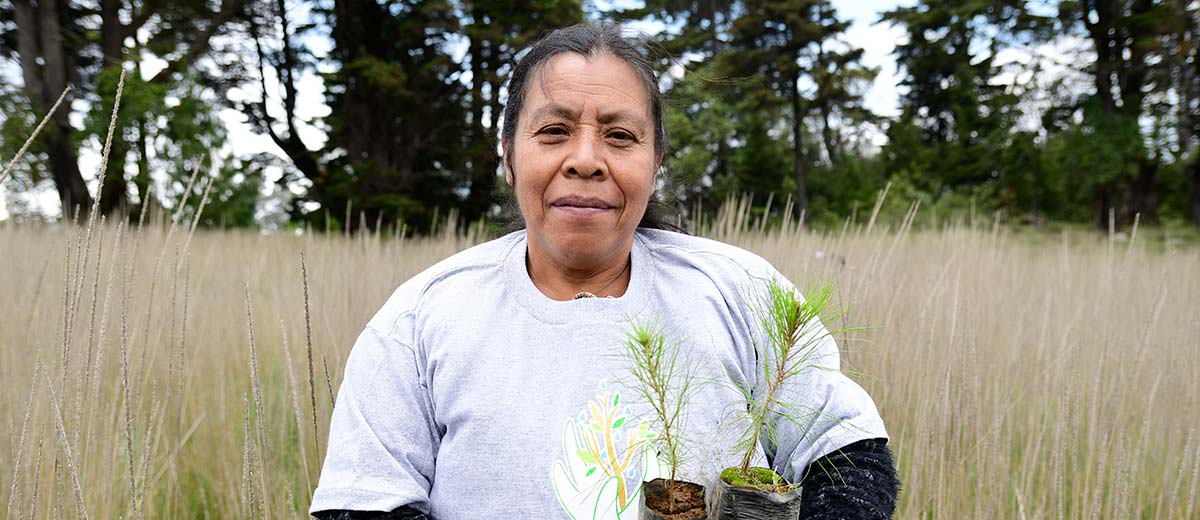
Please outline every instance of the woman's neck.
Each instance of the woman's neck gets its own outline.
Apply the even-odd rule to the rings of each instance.
[[[593,265],[575,266],[566,265],[562,262],[557,262],[549,255],[540,254],[535,248],[529,248],[526,257],[526,265],[531,281],[542,293],[553,300],[564,301],[573,299],[580,296],[610,297],[621,297],[628,289],[632,269],[630,252],[628,247],[611,258]]]

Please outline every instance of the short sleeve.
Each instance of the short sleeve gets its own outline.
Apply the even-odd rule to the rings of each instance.
[[[429,496],[440,437],[435,426],[428,389],[419,375],[417,360],[412,348],[368,326],[356,341],[349,356],[331,420],[327,453],[309,513],[334,509],[365,511],[390,511],[405,504],[425,513],[429,512]]]
[[[777,393],[778,402],[770,421],[774,428],[774,435],[764,436],[764,449],[774,469],[790,481],[799,482],[804,476],[804,472],[812,462],[854,442],[867,439],[888,438],[883,421],[873,400],[865,390],[841,371],[839,348],[834,338],[822,323],[814,320],[802,333],[797,345],[808,345],[807,351],[793,367],[797,374],[786,380]]]

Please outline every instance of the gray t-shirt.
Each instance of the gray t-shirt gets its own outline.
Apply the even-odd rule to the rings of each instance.
[[[622,297],[553,301],[532,284],[525,267],[526,235],[520,231],[458,253],[403,283],[366,327],[350,353],[332,417],[328,451],[310,512],[334,509],[388,511],[408,504],[441,520],[514,518],[529,519],[635,519],[641,482],[665,475],[667,468],[655,457],[656,432],[619,353],[631,320],[662,323],[694,370],[696,382],[683,422],[688,456],[679,477],[711,486],[722,469],[741,462],[734,446],[743,429],[745,404],[736,386],[751,388],[763,384],[753,345],[762,335],[753,300],[771,278],[785,280],[767,261],[747,251],[711,240],[664,231],[638,230],[633,244],[630,286]],[[803,422],[778,421],[778,444],[763,442],[757,450],[757,465],[770,465],[789,479],[799,479],[810,462],[854,441],[888,437],[875,405],[863,389],[840,372],[838,348],[828,336],[816,350],[817,367],[804,371],[784,388],[781,397],[807,417]]]

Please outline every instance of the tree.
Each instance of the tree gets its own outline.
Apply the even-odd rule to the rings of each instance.
[[[1014,85],[1008,87],[996,80],[1000,70],[995,58],[1004,49],[1037,40],[1044,35],[1048,21],[1029,12],[1025,0],[1003,0],[995,2],[960,0],[937,2],[923,0],[915,5],[886,12],[882,18],[904,28],[908,40],[896,47],[897,64],[904,69],[902,114],[890,125],[884,154],[888,172],[904,177],[922,191],[936,197],[959,191],[972,196],[985,194],[997,208],[1017,201],[1016,196],[993,197],[1006,186],[1022,192],[1021,182],[1027,171],[1013,168],[1003,160],[1010,147],[1017,145],[1015,126],[1021,113],[1021,98]]]
[[[802,211],[807,207],[809,195],[808,178],[813,161],[806,145],[807,118],[815,108],[819,111],[825,123],[838,107],[850,106],[854,101],[848,86],[849,76],[844,74],[861,56],[860,52],[852,49],[840,50],[830,43],[849,26],[838,18],[835,11],[827,0],[758,0],[743,3],[744,8],[732,22],[729,51],[719,55],[716,62],[719,68],[732,76],[756,77],[765,91],[755,97],[765,102],[764,109],[777,100],[786,104],[790,118],[792,148],[791,185],[796,209]],[[829,150],[836,156],[838,144],[830,124],[825,124],[823,130]],[[806,82],[816,85],[814,93],[804,92]]]
[[[167,61],[165,66],[144,82],[136,78],[127,85],[126,96],[139,97],[137,90],[157,86],[161,89],[139,95],[163,97],[180,75],[189,72],[197,61],[209,53],[215,39],[240,10],[246,0],[222,0],[215,10],[206,0],[188,0],[175,2],[102,0],[99,4],[66,0],[15,0],[11,7],[17,35],[14,49],[5,41],[3,51],[21,62],[23,90],[35,112],[45,112],[68,84],[88,98],[93,119],[106,119],[112,106],[117,76],[132,52],[136,58],[146,51]],[[42,135],[49,170],[62,203],[64,217],[86,216],[92,201],[78,167],[79,130],[71,125],[69,107],[55,114],[53,127]],[[105,184],[101,189],[100,209],[106,213],[129,206],[125,165],[130,149],[124,137],[138,126],[139,141],[147,140],[144,114],[123,111],[114,137]],[[143,169],[137,173],[139,199],[146,203],[149,173]],[[107,133],[107,124],[85,128],[85,135],[95,132],[102,141]],[[138,166],[146,164],[145,145],[141,143]]]
[[[339,67],[339,74],[326,76],[330,144],[341,152],[328,166],[326,178],[311,179],[314,193],[323,208],[348,208],[353,200],[369,218],[403,219],[422,229],[429,225],[435,208],[452,208],[460,199],[455,192],[466,187],[461,176],[465,138],[464,87],[453,75],[459,68],[447,51],[446,36],[460,28],[449,4],[438,0],[397,2],[390,5],[369,1],[336,0],[332,14],[333,50],[330,57]]]
[[[793,189],[796,208],[802,210],[807,206],[808,195],[807,180],[809,161],[803,145],[805,131],[804,122],[810,108],[801,91],[800,81],[804,71],[799,61],[808,56],[821,36],[819,26],[814,20],[818,11],[819,0],[758,0],[743,3],[744,11],[733,21],[731,33],[731,52],[719,55],[717,63],[721,70],[737,76],[756,76],[771,95],[759,95],[760,99],[773,101],[777,99],[787,104],[791,120]]]
[[[816,42],[816,53],[813,57],[810,74],[815,85],[811,104],[819,120],[821,131],[821,139],[829,164],[835,168],[839,166],[846,151],[847,143],[844,135],[837,131],[836,125],[839,120],[848,127],[873,121],[877,118],[864,107],[863,100],[878,71],[862,65],[863,49],[853,47],[839,39],[849,26],[848,22],[838,20],[828,1],[817,4],[817,21],[821,26],[822,38]]]
[[[329,138],[322,148],[311,149],[300,137],[299,80],[304,71],[312,70],[317,61],[298,40],[312,25],[297,25],[288,17],[289,5],[283,0],[257,4],[245,21],[257,58],[257,69],[242,72],[257,81],[262,95],[257,99],[232,101],[232,105],[245,113],[254,129],[271,137],[288,158],[292,169],[279,183],[305,185],[305,193],[293,201],[292,218],[356,229],[362,223],[402,221],[414,229],[428,229],[437,208],[457,207],[470,184],[462,173],[466,140],[465,86],[457,79],[459,67],[450,54],[449,41],[461,28],[450,3],[441,0],[390,2],[367,0],[338,0],[329,5],[313,6],[314,18],[329,26],[332,48],[324,60],[334,69],[323,76],[330,113],[319,121]],[[282,112],[269,110],[267,78],[272,72],[279,81]]]
[[[682,206],[685,214],[697,208],[718,208],[726,194],[722,189],[738,184],[731,169],[732,147],[735,129],[744,111],[736,110],[731,100],[736,99],[736,85],[721,78],[712,64],[716,56],[726,51],[733,12],[741,9],[742,3],[710,0],[687,1],[677,0],[647,0],[641,7],[614,10],[606,14],[619,21],[641,20],[660,23],[668,28],[653,39],[657,44],[651,57],[662,77],[671,78],[673,69],[682,65],[686,70],[682,78],[671,79],[665,93],[667,104],[664,123],[670,142],[664,161],[667,201]]]
[[[675,0],[650,0],[643,7],[616,11],[617,19],[652,19],[668,28],[659,38],[665,51],[660,70],[670,76],[679,64],[688,68],[682,79],[673,81],[666,97],[671,101],[666,125],[673,144],[666,161],[671,179],[668,192],[690,207],[701,201],[713,209],[727,197],[738,197],[744,190],[758,194],[757,203],[764,203],[770,194],[791,193],[801,210],[808,203],[810,170],[824,158],[831,163],[838,163],[852,145],[849,132],[875,117],[862,107],[863,94],[876,73],[861,65],[862,53],[840,39],[849,24],[839,19],[829,1],[682,2]],[[810,140],[806,128],[819,128],[819,141]]]
[[[1151,64],[1160,62],[1164,32],[1171,14],[1170,6],[1155,0],[1066,0],[1059,4],[1060,18],[1068,29],[1079,30],[1091,41],[1096,54],[1095,62],[1088,68],[1094,82],[1097,111],[1093,117],[1115,120],[1110,126],[1132,134],[1121,139],[1132,142],[1140,133],[1140,122],[1145,109],[1146,96],[1156,86]],[[1106,183],[1096,193],[1094,223],[1100,227],[1106,226],[1109,212],[1115,213],[1119,222],[1130,222],[1135,214],[1140,214],[1143,220],[1156,222],[1158,210],[1158,172],[1160,165],[1153,161],[1144,144],[1129,149],[1118,161],[1127,166],[1127,173]]]
[[[1188,188],[1188,198],[1184,211],[1186,220],[1196,226],[1200,226],[1200,73],[1196,73],[1200,65],[1200,8],[1195,3],[1182,0],[1172,0],[1171,30],[1167,36],[1164,54],[1167,58],[1163,81],[1177,94],[1178,100],[1175,106],[1174,120],[1176,127],[1177,147],[1175,157]]]
[[[703,64],[725,50],[734,13],[742,8],[743,3],[739,1],[705,0],[646,0],[640,8],[614,10],[611,14],[617,20],[637,20],[652,19],[675,29],[661,36],[662,48],[668,56],[681,58]]]
[[[45,113],[77,74],[75,56],[81,56],[80,32],[73,22],[75,18],[69,6],[56,0],[42,0],[35,5],[32,0],[13,0],[13,19],[16,23],[17,39],[16,53],[20,60],[25,94],[34,113]],[[74,130],[69,121],[70,111],[64,108],[53,115],[53,124],[47,127],[39,140],[45,145],[51,174],[61,202],[64,219],[75,215],[85,218],[93,202],[78,168],[77,155],[71,139]],[[65,107],[69,107],[73,94],[64,101]],[[64,40],[63,34],[73,36]]]
[[[730,169],[730,144],[743,114],[731,100],[732,85],[712,79],[711,67],[702,67],[688,73],[671,87],[666,97],[668,102],[664,115],[664,123],[670,142],[663,160],[667,184],[663,187],[667,200],[680,204],[687,212],[699,207],[717,208],[722,201],[719,184],[729,185],[732,177]]]

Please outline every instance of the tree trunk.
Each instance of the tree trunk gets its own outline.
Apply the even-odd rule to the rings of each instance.
[[[1158,222],[1158,204],[1159,200],[1158,189],[1157,165],[1151,160],[1144,158],[1137,161],[1137,175],[1133,180],[1130,187],[1130,210],[1132,214],[1126,216],[1123,222],[1132,222],[1135,216],[1140,215],[1138,218],[1141,223],[1153,224]]]
[[[281,69],[283,84],[285,91],[284,96],[285,116],[290,138],[296,140],[301,148],[305,148],[299,138],[295,115],[298,92],[296,85],[296,77],[299,73],[295,50],[291,43],[289,21],[287,15],[287,10],[284,0],[277,0],[276,13],[281,25],[282,52],[283,60]]]
[[[1200,100],[1200,82],[1196,76],[1195,63],[1200,62],[1200,50],[1196,47],[1200,39],[1200,31],[1193,13],[1188,12],[1186,0],[1175,0],[1173,4],[1184,19],[1177,36],[1177,45],[1183,50],[1176,52],[1177,69],[1179,73],[1179,83],[1178,90],[1180,97],[1178,108],[1179,131],[1178,135],[1180,154],[1176,159],[1184,164],[1182,173],[1189,186],[1189,196],[1185,214],[1187,221],[1194,226],[1200,226],[1200,146],[1195,141],[1200,116],[1193,108],[1193,104]]]
[[[42,102],[47,107],[51,105],[58,94],[67,87],[64,50],[59,19],[61,9],[56,0],[41,0],[37,8],[40,27],[41,47],[43,62],[44,87]],[[65,123],[68,119],[66,111],[55,114],[55,119]]]
[[[101,190],[100,210],[102,214],[109,214],[115,211],[127,209],[128,199],[128,183],[125,177],[125,163],[130,148],[124,138],[121,121],[118,121],[112,140],[106,171],[104,185]],[[101,0],[101,46],[104,68],[121,67],[124,60],[124,45],[123,40],[124,28],[120,20],[120,0]],[[144,199],[144,191],[138,195]],[[108,136],[99,136],[102,141]],[[115,96],[115,89],[111,95]]]
[[[139,201],[139,205],[143,205],[151,203],[149,186],[151,181],[149,173],[148,154],[148,146],[146,133],[147,129],[146,121],[144,117],[137,118],[138,139],[137,144],[137,172],[135,178],[135,186],[138,192]]]
[[[120,64],[123,53],[123,27],[121,23],[119,14],[120,0],[101,0],[101,32],[103,63],[106,67]]]
[[[1113,62],[1121,57],[1112,49],[1113,37],[1109,32],[1112,22],[1112,14],[1107,5],[1107,0],[1086,0],[1079,3],[1081,18],[1084,22],[1097,53],[1094,78],[1098,95],[1106,112],[1111,113],[1115,111],[1115,103],[1112,90],[1112,74],[1117,68]],[[1091,16],[1093,10],[1096,14],[1096,22],[1092,22]]]
[[[817,94],[817,107],[822,121],[822,140],[831,166],[835,168],[840,164],[840,154],[837,147],[830,122],[831,102],[830,98],[832,94],[829,84],[832,80],[823,41],[817,41],[817,56],[812,78],[818,83]],[[822,20],[826,17],[825,9],[826,5],[822,3],[818,7],[819,15]],[[820,75],[815,74],[819,69]]]
[[[18,42],[25,85],[25,92],[36,112],[48,110],[67,86],[63,43],[59,24],[60,8],[55,0],[43,0],[36,8],[27,0],[15,0],[14,5],[14,17],[18,27]],[[71,137],[74,130],[69,121],[70,101],[69,95],[62,106],[52,117],[53,124],[45,130],[41,137],[48,147],[51,173],[62,207],[63,218],[68,219],[77,216],[82,219],[87,217],[92,200],[80,173]],[[37,57],[43,58],[39,67]]]
[[[807,189],[807,167],[803,139],[803,122],[804,116],[803,103],[800,94],[797,75],[793,74],[792,78],[791,99],[793,116],[792,121],[793,144],[794,178],[796,184],[795,199],[795,208],[797,212],[807,209],[808,196]]]
[[[42,71],[35,57],[41,54],[39,46],[39,26],[34,8],[29,0],[14,0],[14,17],[17,27],[18,51],[25,87],[25,92],[35,107],[39,107],[43,102],[44,85],[41,79]]]
[[[1098,229],[1108,229],[1109,215],[1115,211],[1113,196],[1110,188],[1099,188],[1095,197],[1093,206],[1094,210],[1093,217],[1093,224]]]
[[[1190,189],[1188,207],[1188,220],[1192,225],[1200,227],[1200,162],[1194,159],[1185,167],[1185,174],[1190,180]]]
[[[837,168],[840,164],[841,154],[832,128],[830,122],[830,110],[827,103],[821,106],[822,130],[823,141],[832,167]]]
[[[136,171],[134,175],[134,184],[138,194],[139,201],[136,213],[140,214],[143,206],[151,202],[150,197],[150,172],[148,152],[147,120],[144,114],[139,114],[134,118],[137,131],[136,152]],[[131,74],[142,75],[142,51],[144,44],[137,34],[133,33],[134,48],[133,55],[136,61],[132,65]]]
[[[470,156],[471,188],[465,204],[464,217],[468,220],[475,220],[485,215],[490,207],[495,180],[493,166],[490,157],[492,153],[486,129],[483,124],[484,111],[483,86],[488,80],[486,76],[483,42],[473,31],[469,31],[469,58],[472,75],[470,111],[471,115],[471,130],[468,148]],[[476,2],[472,15],[474,28],[483,27],[482,15]]]

